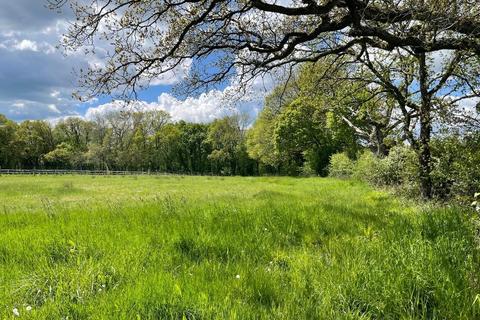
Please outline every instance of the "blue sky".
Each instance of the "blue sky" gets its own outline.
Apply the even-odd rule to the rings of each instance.
[[[87,66],[94,59],[79,53],[65,56],[56,47],[72,15],[68,10],[60,14],[45,8],[46,0],[16,0],[14,1],[0,1],[0,113],[13,120],[42,119],[54,120],[68,116],[77,116],[88,117],[97,112],[104,112],[118,107],[119,103],[108,97],[100,97],[88,103],[80,103],[70,96],[78,86],[74,71]],[[219,88],[191,97],[175,97],[172,93],[172,86],[180,81],[188,70],[188,65],[181,70],[167,75],[158,81],[156,85],[140,93],[139,98],[139,106],[161,109],[170,112],[174,120],[183,120],[199,122],[211,121],[213,119],[238,110],[250,114],[253,119],[262,106],[265,94],[270,90],[273,84],[272,80],[262,80],[255,84],[247,100],[226,108],[222,90],[228,90],[229,86],[225,85]]]

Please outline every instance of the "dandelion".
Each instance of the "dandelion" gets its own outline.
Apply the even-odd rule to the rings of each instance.
[[[236,276],[236,279],[240,279],[240,275],[238,273]]]
[[[14,316],[19,317],[20,315],[20,314],[17,308],[13,308],[13,312]]]

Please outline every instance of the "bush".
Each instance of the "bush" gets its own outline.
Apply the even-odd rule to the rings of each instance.
[[[299,171],[300,176],[309,177],[314,176],[316,175],[316,171],[312,168],[312,164],[310,162],[306,161],[300,169]]]
[[[388,156],[381,161],[384,162],[383,169],[384,167],[383,178],[386,185],[400,186],[401,185],[416,183],[419,175],[419,171],[417,155],[414,150],[407,146],[395,146],[390,151]]]
[[[391,149],[389,155],[384,158],[380,158],[369,151],[364,151],[359,157],[354,166],[354,178],[373,184],[377,185],[400,186],[406,184],[410,184],[416,181],[418,176],[418,171],[417,158],[415,152],[410,148],[406,146],[396,146]]]
[[[380,158],[368,150],[362,152],[356,161],[352,161],[345,153],[336,154],[331,157],[330,170],[330,176],[343,178],[352,177],[358,180],[364,181],[370,184],[380,186],[394,186],[402,193],[410,195],[418,194],[418,167],[416,154],[412,149],[407,146],[396,146],[391,149],[389,155],[384,158]]]
[[[432,154],[434,162],[432,177],[435,197],[442,199],[454,198],[463,203],[468,203],[473,195],[480,188],[480,135],[475,134],[470,136],[462,137],[454,135],[432,141]]]
[[[381,159],[376,156],[370,151],[366,150],[359,156],[355,164],[353,171],[353,177],[358,180],[365,181],[371,184],[378,185],[383,185],[382,170],[383,172]]]
[[[453,199],[458,203],[467,204],[471,203],[473,195],[480,190],[480,132],[466,136],[452,135],[432,140],[432,173],[433,195],[438,200],[446,200]],[[419,192],[419,167],[417,154],[410,146],[400,145],[390,149],[389,155],[384,158],[379,158],[369,150],[365,150],[359,155],[357,160],[353,161],[344,153],[335,154],[331,157],[329,169],[329,176],[344,178],[352,177],[376,186],[392,186],[399,192],[408,196],[417,196]]]
[[[348,178],[352,176],[354,168],[354,161],[351,160],[346,153],[338,153],[334,154],[330,157],[329,174],[330,176],[340,178]]]

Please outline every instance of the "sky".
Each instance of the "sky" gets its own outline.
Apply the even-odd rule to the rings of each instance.
[[[95,61],[79,52],[65,56],[62,50],[56,48],[73,15],[67,10],[59,14],[46,8],[46,0],[1,0],[0,5],[0,113],[15,121],[39,119],[54,121],[71,116],[78,116],[90,119],[96,114],[120,109],[124,104],[109,97],[101,97],[85,103],[80,103],[71,96],[77,87],[75,72]],[[204,92],[195,96],[178,98],[172,94],[172,87],[183,79],[190,69],[188,65],[157,80],[154,85],[140,93],[136,108],[161,109],[170,113],[173,120],[183,120],[195,122],[207,122],[233,112],[248,113],[253,120],[262,107],[265,95],[272,89],[274,82],[272,78],[256,80],[246,97],[234,105],[225,102],[225,93],[233,87],[227,85],[220,89]]]

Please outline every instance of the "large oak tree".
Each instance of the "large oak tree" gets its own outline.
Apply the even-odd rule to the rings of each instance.
[[[418,84],[418,150],[422,171],[421,178],[422,192],[425,197],[431,196],[429,141],[432,129],[433,90],[437,88],[427,86],[431,80],[426,68],[429,54],[445,50],[455,51],[454,57],[476,56],[480,55],[480,6],[473,0],[309,0],[282,2],[257,0],[50,0],[55,8],[70,2],[78,18],[64,39],[64,45],[69,50],[83,49],[93,53],[95,43],[108,43],[111,47],[104,64],[95,64],[84,73],[83,84],[89,94],[132,93],[178,67],[192,64],[188,88],[192,90],[222,82],[234,77],[238,83],[246,83],[250,79],[280,67],[290,67],[306,61],[317,61],[328,56],[354,56],[360,61],[366,61],[366,55],[372,50],[389,51],[400,49],[410,53],[416,61]],[[449,81],[448,71],[447,76],[439,78],[437,84]],[[472,88],[466,95],[471,95],[477,88]]]

